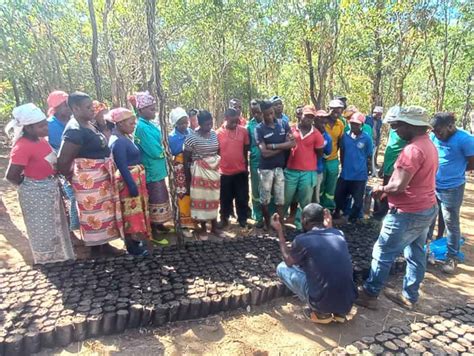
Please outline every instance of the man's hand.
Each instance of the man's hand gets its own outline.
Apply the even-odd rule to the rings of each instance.
[[[280,218],[278,213],[274,213],[271,219],[271,223],[270,223],[273,228],[278,232],[283,231],[282,228],[282,226],[280,222]]]
[[[387,195],[383,190],[383,186],[379,185],[372,191],[372,197],[375,199],[381,200],[388,196]]]
[[[327,228],[331,228],[333,227],[332,220],[332,216],[329,210],[325,208],[324,211],[324,218],[323,225]]]

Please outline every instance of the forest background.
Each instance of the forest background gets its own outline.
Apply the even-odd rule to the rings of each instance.
[[[0,0],[0,119],[8,120],[13,106],[32,101],[46,109],[46,97],[51,90],[83,91],[111,106],[127,106],[127,95],[139,90],[150,90],[160,97],[160,113],[164,115],[177,105],[187,108],[207,108],[220,119],[230,97],[242,98],[247,113],[250,99],[280,95],[284,99],[287,113],[292,118],[295,106],[312,102],[319,108],[324,108],[334,95],[344,95],[362,111],[369,112],[374,105],[415,104],[424,106],[431,112],[443,110],[456,112],[459,124],[468,128],[474,79],[474,2],[453,0],[392,1],[374,0],[289,0],[165,0]]]

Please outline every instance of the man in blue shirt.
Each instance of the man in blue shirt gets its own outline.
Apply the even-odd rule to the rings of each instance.
[[[333,218],[340,218],[340,213],[346,204],[347,197],[352,196],[354,202],[349,217],[349,221],[354,222],[359,218],[363,205],[363,199],[366,183],[368,178],[367,159],[372,156],[373,150],[371,138],[365,133],[361,129],[366,117],[360,113],[354,113],[349,120],[350,124],[351,130],[343,135],[341,142],[341,153],[342,171],[337,183],[335,195],[336,207]]]
[[[283,170],[286,164],[286,152],[297,144],[291,134],[288,124],[283,121],[281,125],[277,120],[276,121],[272,102],[268,101],[261,101],[260,106],[264,120],[255,128],[255,138],[261,153],[259,164],[260,188],[260,201],[266,229],[270,227],[270,219],[268,207],[272,197],[272,190],[277,212],[282,219],[284,215],[283,211],[285,202],[284,193],[285,180]]]
[[[474,169],[474,136],[463,130],[455,127],[455,117],[453,113],[443,112],[435,114],[431,122],[433,130],[430,136],[438,151],[439,157],[439,165],[436,177],[436,194],[445,223],[448,241],[448,249],[446,262],[442,267],[442,271],[449,274],[454,273],[457,263],[458,256],[460,248],[460,239],[461,235],[460,226],[460,210],[463,199],[465,184],[465,171]],[[434,227],[434,221],[428,234],[431,235]]]
[[[288,248],[278,214],[274,214],[272,220],[272,227],[277,231],[280,249],[284,260],[277,266],[277,274],[289,289],[293,292],[304,302],[308,303],[309,307],[304,310],[305,317],[316,323],[327,324],[333,321],[344,322],[357,296],[357,291],[353,281],[352,263],[343,232],[332,227],[332,219],[329,211],[318,204],[311,203],[304,208],[302,214],[302,222],[304,233],[296,236],[290,249]]]
[[[284,121],[284,123],[289,124],[289,117],[285,114],[283,113],[284,107],[281,97],[277,96],[274,96],[270,99],[273,105],[274,110],[275,118],[278,122],[281,125]]]

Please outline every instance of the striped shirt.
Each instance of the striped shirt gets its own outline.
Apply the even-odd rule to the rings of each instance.
[[[209,138],[203,137],[196,131],[187,136],[184,143],[184,150],[192,153],[192,157],[193,161],[203,159],[201,158],[217,155],[219,146],[217,135],[215,131],[211,129]]]

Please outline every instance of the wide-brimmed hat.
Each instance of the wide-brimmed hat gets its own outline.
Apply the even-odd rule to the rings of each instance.
[[[400,107],[398,114],[394,115],[386,116],[386,123],[392,123],[396,121],[403,122],[415,126],[421,126],[432,127],[429,121],[430,119],[426,109],[420,106],[411,106],[407,107]]]

